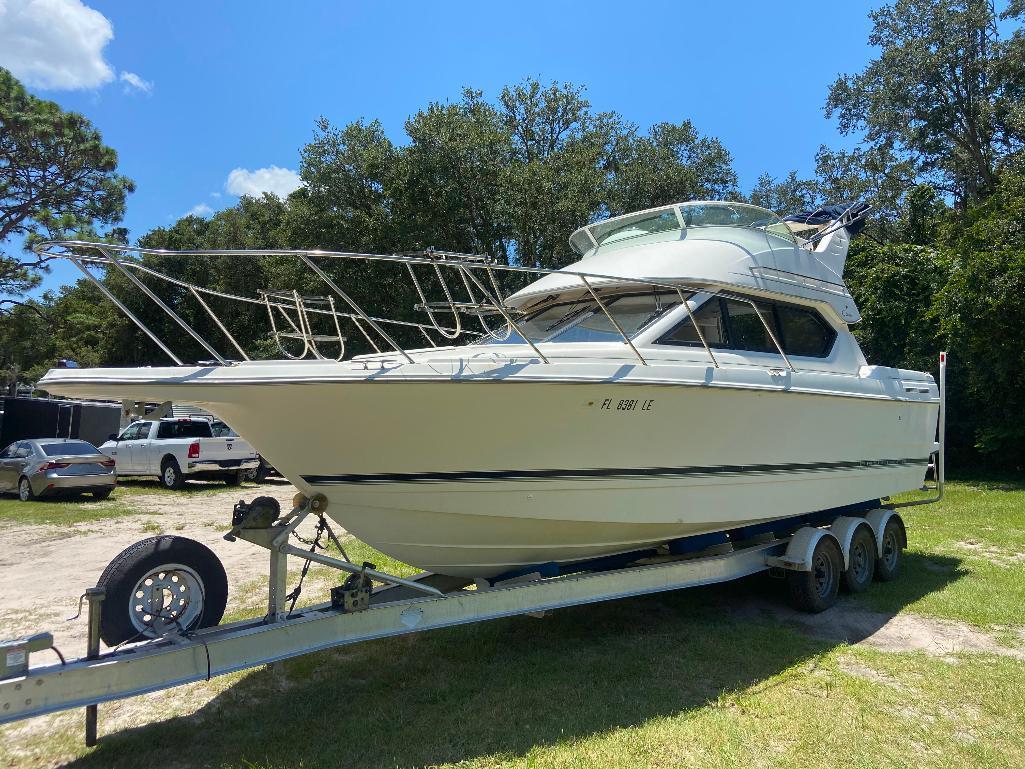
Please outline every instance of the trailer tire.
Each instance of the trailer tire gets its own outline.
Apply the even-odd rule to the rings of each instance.
[[[853,533],[849,546],[849,564],[843,575],[843,586],[849,593],[859,593],[868,589],[872,582],[876,568],[876,542],[870,527],[866,524],[859,524]]]
[[[903,550],[906,545],[906,535],[903,528],[903,524],[897,516],[893,516],[886,522],[880,543],[880,556],[876,559],[875,572],[875,579],[882,582],[893,581],[899,576],[903,559]]]
[[[110,647],[124,642],[213,626],[221,620],[226,605],[228,588],[226,573],[216,555],[204,545],[188,538],[164,535],[142,540],[125,549],[108,564],[96,584],[106,592],[102,606],[100,624],[100,638]]]
[[[792,604],[799,610],[811,613],[818,613],[831,607],[836,601],[844,565],[842,552],[834,536],[823,536],[816,545],[811,556],[811,569],[807,571],[787,571],[787,578]]]
[[[174,457],[166,457],[161,464],[161,473],[160,477],[161,483],[165,488],[172,490],[179,490],[183,488],[185,484],[185,477],[182,473],[179,465],[177,461]]]

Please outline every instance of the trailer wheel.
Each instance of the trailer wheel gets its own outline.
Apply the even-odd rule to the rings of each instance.
[[[176,459],[172,457],[166,457],[161,466],[161,482],[165,488],[173,490],[179,490],[183,488],[185,483],[185,478]]]
[[[860,524],[855,530],[849,546],[849,565],[843,576],[843,585],[848,592],[857,593],[865,591],[871,584],[876,567],[876,542],[868,524]]]
[[[901,569],[903,557],[903,550],[906,541],[902,523],[895,515],[886,524],[884,528],[881,543],[881,556],[876,560],[875,569],[875,579],[884,582],[895,580],[899,575]]]
[[[100,636],[107,645],[112,646],[131,640],[158,637],[170,632],[185,631],[216,625],[223,615],[227,597],[227,578],[223,567],[213,552],[203,544],[187,538],[175,536],[158,536],[139,541],[116,556],[105,569],[96,585],[107,591],[101,610]]]
[[[810,571],[788,571],[787,576],[792,602],[796,609],[812,613],[817,613],[829,608],[834,604],[837,598],[841,576],[844,570],[842,553],[836,539],[830,535],[820,539],[812,554]]]

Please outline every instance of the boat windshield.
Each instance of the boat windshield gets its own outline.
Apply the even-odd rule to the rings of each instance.
[[[789,229],[776,214],[766,209],[744,203],[712,202],[696,202],[675,205],[626,215],[594,224],[577,231],[570,239],[571,245],[581,255],[594,246],[600,246],[658,233],[706,227],[734,227],[760,229],[792,242],[793,236]]]
[[[623,338],[604,312],[590,295],[574,301],[551,305],[528,314],[515,322],[518,327],[533,343],[548,342],[566,343],[575,342],[622,342]],[[628,337],[632,337],[679,303],[679,295],[675,292],[649,293],[602,297],[602,303]],[[478,344],[525,344],[524,338],[508,325],[483,338]]]

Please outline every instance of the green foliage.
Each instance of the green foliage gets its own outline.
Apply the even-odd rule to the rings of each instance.
[[[880,245],[859,241],[851,251],[845,271],[845,279],[863,315],[863,321],[852,327],[869,362],[920,370],[933,370],[936,366],[936,353],[941,342],[938,320],[930,313],[936,296],[944,285],[952,269],[952,255],[946,251],[927,246],[901,245]]]
[[[1025,414],[1025,350],[1022,340],[1025,316],[1025,177],[1014,175],[1002,179],[993,196],[946,227],[945,235],[950,247],[960,259],[938,296],[933,311],[952,350],[956,351],[964,379],[966,406],[971,409],[975,446],[995,463],[1025,468],[1025,424],[1020,417]]]
[[[871,13],[874,27],[868,41],[881,52],[860,74],[840,76],[832,86],[826,105],[827,116],[837,115],[841,133],[863,135],[868,148],[864,154],[885,156],[885,166],[906,170],[962,203],[980,200],[994,191],[1002,157],[1020,148],[1024,135],[1019,101],[1025,82],[1025,68],[1021,67],[1024,41],[1017,32],[1009,39],[1000,39],[995,10],[988,0],[900,0]]]
[[[950,411],[948,433],[952,448],[963,461],[973,461],[973,454],[982,454],[989,465],[1012,468],[1025,468],[1025,426],[1019,416],[1025,413],[1025,348],[1020,341],[1025,318],[1025,178],[1009,175],[1000,180],[993,196],[961,213],[944,215],[927,189],[916,190],[919,216],[904,225],[923,239],[935,232],[933,245],[855,243],[844,275],[864,318],[853,330],[870,362],[922,370],[936,370],[936,350],[950,350]]]
[[[801,180],[795,171],[791,171],[783,180],[777,180],[769,174],[761,174],[749,197],[750,203],[766,208],[782,216],[815,208],[822,200],[816,180]]]
[[[44,236],[52,238],[90,235],[95,224],[114,224],[123,217],[126,194],[134,190],[133,182],[116,173],[117,156],[114,150],[104,145],[99,133],[85,117],[62,110],[57,104],[34,97],[5,69],[0,68],[0,245],[10,239],[27,236],[30,241]],[[0,294],[17,295],[38,284],[43,261],[36,259],[22,260],[0,252]]]

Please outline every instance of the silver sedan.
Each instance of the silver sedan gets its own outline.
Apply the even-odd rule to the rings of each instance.
[[[44,496],[88,492],[98,499],[108,498],[116,485],[115,462],[88,442],[74,439],[35,439],[15,442],[0,452],[0,492],[16,492],[22,501],[29,501]]]

